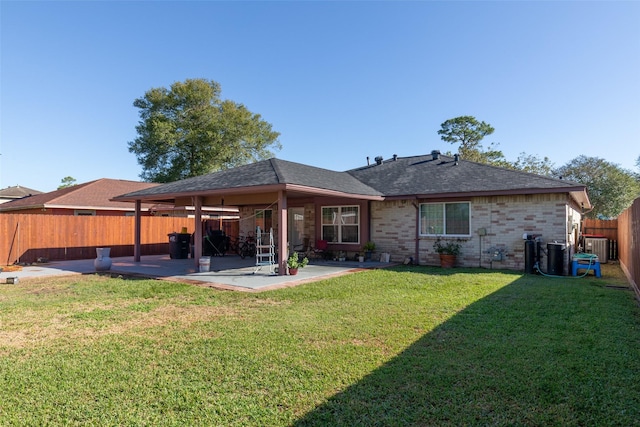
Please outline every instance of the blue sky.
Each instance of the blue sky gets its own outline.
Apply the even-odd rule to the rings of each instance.
[[[491,124],[497,130],[483,142],[496,144],[512,162],[522,152],[549,158],[558,167],[580,155],[597,156],[636,172],[635,161],[640,155],[640,1],[579,2],[575,1],[417,2],[169,2],[138,1],[130,2],[0,1],[1,46],[0,85],[0,188],[20,185],[43,191],[55,190],[64,176],[72,176],[80,183],[100,178],[139,179],[141,169],[126,143],[135,139],[139,112],[131,104],[148,90],[192,78],[213,79],[221,84],[223,98],[242,103],[274,126],[283,147],[276,157],[335,170],[346,170],[366,164],[366,157],[409,156],[458,148],[442,141],[437,133],[443,121],[466,114]]]

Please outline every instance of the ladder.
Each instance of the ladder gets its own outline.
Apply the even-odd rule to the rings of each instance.
[[[273,229],[271,228],[268,233],[263,233],[259,226],[257,227],[256,236],[256,267],[254,274],[258,272],[263,266],[269,266],[269,271],[272,275],[276,273],[274,268],[276,264],[275,259],[275,246],[273,236]]]

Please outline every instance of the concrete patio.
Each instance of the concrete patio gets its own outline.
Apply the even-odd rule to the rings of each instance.
[[[361,263],[352,261],[337,262],[331,261],[313,261],[294,276],[285,275],[279,276],[270,270],[268,266],[255,267],[255,258],[241,258],[235,255],[211,258],[210,271],[201,273],[195,259],[171,259],[169,255],[142,256],[140,263],[136,263],[132,257],[112,258],[112,266],[108,272],[100,272],[106,274],[150,278],[182,282],[221,289],[254,292],[294,286],[315,281],[357,272],[362,270],[388,267],[393,264],[370,261]],[[96,274],[93,258],[83,260],[60,261],[24,266],[21,271],[0,272],[0,285],[7,283],[7,278],[18,278],[18,282],[32,278],[60,276],[78,274]]]

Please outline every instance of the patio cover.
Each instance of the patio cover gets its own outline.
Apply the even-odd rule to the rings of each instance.
[[[287,219],[287,203],[289,199],[307,197],[340,197],[364,200],[383,200],[383,194],[362,182],[346,172],[338,172],[274,158],[254,163],[161,185],[115,197],[114,201],[135,202],[135,234],[134,259],[139,263],[141,246],[140,225],[142,203],[171,203],[177,206],[195,206],[195,240],[200,241],[203,235],[201,217],[203,205],[214,206],[236,206],[277,203],[278,231],[277,239],[281,246],[288,240]],[[286,250],[278,250],[279,275],[286,273]],[[195,245],[194,259],[198,261],[202,254],[201,245]]]

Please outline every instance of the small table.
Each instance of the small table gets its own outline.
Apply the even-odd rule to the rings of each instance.
[[[578,276],[578,269],[587,269],[587,274],[589,269],[594,271],[596,277],[599,278],[601,277],[601,270],[599,261],[598,256],[594,254],[579,253],[573,255],[571,264],[572,276]]]

